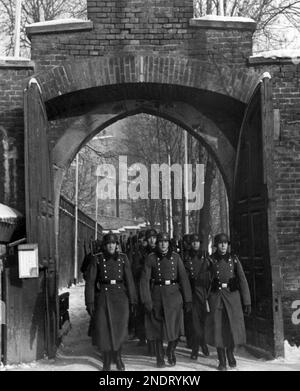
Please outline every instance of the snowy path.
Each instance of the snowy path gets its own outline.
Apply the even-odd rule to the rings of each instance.
[[[99,371],[102,367],[100,356],[96,349],[91,345],[91,341],[87,334],[89,317],[85,309],[84,300],[84,285],[80,284],[67,290],[70,292],[70,315],[72,327],[71,331],[63,338],[63,343],[59,349],[55,360],[42,360],[28,364],[9,366],[0,369],[6,371]],[[239,371],[284,371],[289,370],[300,371],[300,349],[292,348],[287,344],[288,351],[287,358],[268,361],[261,359],[257,359],[253,357],[243,349],[238,350],[236,355]],[[192,362],[189,358],[190,351],[183,346],[186,344],[180,343],[176,350],[177,360],[177,365],[174,367],[166,367],[159,371],[216,371],[217,361],[216,350],[211,348],[211,354],[208,358],[200,356],[197,362]],[[145,355],[146,351],[146,347],[136,347],[137,341],[130,341],[125,344],[124,349],[124,361],[127,370],[138,371],[157,371],[155,364],[155,359]]]

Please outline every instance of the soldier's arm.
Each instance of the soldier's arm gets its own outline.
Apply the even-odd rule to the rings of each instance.
[[[95,257],[91,257],[91,259],[86,271],[86,275],[85,294],[85,304],[87,305],[93,303],[94,303],[95,295],[95,286],[97,275],[97,258]]]
[[[240,293],[242,297],[243,304],[246,306],[247,305],[251,305],[251,298],[248,283],[242,266],[237,256],[235,256],[235,259],[237,263],[237,276],[239,281],[240,289]]]
[[[180,256],[178,255],[177,265],[178,279],[182,290],[184,301],[185,303],[192,302],[192,293],[190,283],[183,263]]]
[[[127,287],[129,299],[130,304],[136,304],[137,300],[136,292],[131,269],[130,266],[130,264],[127,256],[124,253],[124,271],[126,283],[126,287]]]
[[[146,305],[150,307],[152,306],[152,300],[150,288],[150,283],[152,268],[152,264],[151,257],[148,255],[145,260],[145,262],[142,270],[140,282],[139,287],[140,285],[140,290],[141,302]]]

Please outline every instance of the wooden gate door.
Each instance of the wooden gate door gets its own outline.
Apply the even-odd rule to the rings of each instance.
[[[273,118],[271,91],[271,82],[269,77],[265,77],[257,88],[247,108],[240,134],[235,174],[233,231],[239,248],[237,249],[247,277],[252,297],[252,313],[250,317],[246,317],[247,343],[270,352],[274,356],[282,354],[283,348],[280,285],[280,271],[278,265],[275,236],[273,231],[272,221],[274,213],[272,190],[274,185],[272,168]]]
[[[45,328],[44,343],[45,351],[49,357],[54,357],[56,349],[57,333],[57,295],[55,249],[54,208],[54,202],[53,183],[47,134],[47,129],[48,123],[44,104],[41,95],[40,87],[35,79],[31,79],[25,93],[25,179],[26,201],[26,221],[27,243],[38,243],[39,255],[39,263],[43,266],[40,272],[40,279],[36,284],[40,294],[42,293],[44,303],[43,307],[43,319]]]

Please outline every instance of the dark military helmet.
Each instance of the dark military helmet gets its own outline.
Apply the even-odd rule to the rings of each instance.
[[[156,237],[157,237],[157,231],[155,229],[151,228],[152,229],[147,229],[146,234],[146,239],[148,239],[153,236]]]
[[[199,234],[193,233],[195,234],[190,235],[190,243],[197,242],[202,242],[202,240]]]
[[[190,239],[191,235],[190,234],[187,234],[183,235],[183,241],[187,243],[190,243]]]
[[[118,238],[117,235],[111,232],[108,233],[103,237],[103,241],[104,245],[111,243],[116,243],[118,242]]]
[[[158,232],[157,238],[157,242],[164,241],[170,241],[170,239],[169,234],[164,232],[160,232],[159,234]]]
[[[224,233],[219,233],[221,234],[217,234],[214,239],[214,245],[216,248],[219,243],[225,243],[223,242],[230,244],[230,241],[228,235]]]

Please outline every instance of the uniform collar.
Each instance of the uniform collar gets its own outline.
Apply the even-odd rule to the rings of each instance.
[[[190,257],[195,257],[197,255],[200,257],[202,257],[202,251],[200,249],[196,251],[196,250],[191,249],[190,251],[189,249],[189,253],[188,253]]]
[[[169,248],[167,253],[166,254],[162,254],[157,248],[156,250],[156,254],[159,259],[165,258],[165,257],[169,259],[171,258],[172,254],[172,249]]]
[[[227,253],[223,255],[219,254],[219,253],[217,250],[214,254],[214,256],[217,261],[224,260],[227,262],[229,261],[230,257],[230,253],[227,252]]]
[[[119,254],[116,250],[114,254],[110,254],[107,250],[104,250],[103,254],[105,259],[109,259],[118,260],[119,258]]]
[[[148,255],[149,254],[153,252],[155,252],[155,246],[154,248],[149,245],[147,245],[146,249],[145,247],[145,251]]]

